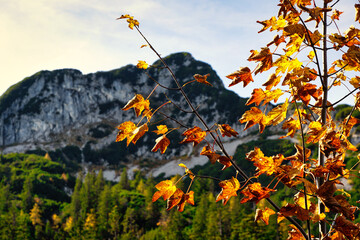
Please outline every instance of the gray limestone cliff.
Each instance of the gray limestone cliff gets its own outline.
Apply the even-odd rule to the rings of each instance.
[[[138,69],[132,65],[128,65],[121,68],[105,72],[99,72],[83,75],[80,71],[73,69],[64,69],[52,71],[41,71],[11,87],[0,97],[0,146],[3,153],[36,151],[53,152],[55,157],[63,157],[67,159],[78,158],[77,161],[99,163],[115,164],[128,163],[139,158],[154,159],[160,156],[159,152],[155,154],[150,152],[157,134],[150,133],[140,140],[136,147],[125,148],[125,143],[115,143],[116,133],[116,126],[125,121],[135,119],[132,110],[124,112],[120,109],[138,92],[146,97],[152,90],[156,83],[148,77],[145,71]],[[246,99],[241,98],[231,91],[225,89],[221,80],[211,66],[203,62],[195,60],[189,53],[177,53],[165,57],[165,61],[169,64],[182,84],[193,79],[195,73],[204,75],[210,73],[209,80],[214,87],[209,86],[195,82],[186,86],[185,90],[199,111],[210,124],[217,123],[228,123],[241,132],[241,126],[236,122],[245,110],[244,105]],[[156,108],[169,99],[189,111],[184,101],[177,91],[163,89],[158,87],[150,99],[151,107]],[[171,88],[176,87],[167,70],[163,68],[158,60],[153,64],[154,68],[147,70],[148,74],[162,84]],[[183,123],[189,126],[196,124],[195,119],[192,115],[181,111],[169,103],[163,110],[168,116],[175,117]],[[168,150],[164,157],[169,159],[186,153],[189,149],[185,146],[181,148],[170,145]],[[173,138],[175,144],[180,141],[180,133],[174,133]],[[163,117],[158,116],[158,121]]]

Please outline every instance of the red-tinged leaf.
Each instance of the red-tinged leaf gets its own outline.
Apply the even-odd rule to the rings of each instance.
[[[355,17],[355,21],[359,21],[360,23],[360,4],[355,4],[355,14],[356,12]]]
[[[247,67],[241,67],[239,70],[233,73],[226,76],[228,78],[232,80],[234,80],[230,83],[229,87],[230,87],[237,84],[241,82],[243,82],[243,87],[246,87],[248,84],[249,83],[254,81],[251,74],[251,70]]]
[[[182,135],[186,137],[179,143],[186,143],[193,142],[194,147],[195,146],[199,143],[204,140],[206,136],[206,132],[204,131],[200,128],[196,126],[192,128],[185,131]]]
[[[348,239],[358,239],[360,232],[359,224],[354,224],[353,222],[346,219],[345,218],[345,217],[340,215],[336,218],[334,228],[338,231],[345,235]]]
[[[143,110],[149,110],[149,106],[150,104],[149,100],[145,100],[141,94],[137,94],[121,109],[125,111],[130,109],[133,108],[134,108],[137,118],[140,115]]]
[[[237,191],[238,191],[240,187],[240,183],[239,182],[236,178],[232,177],[232,179],[228,180],[221,181],[219,184],[219,185],[222,189],[220,193],[218,195],[216,199],[216,203],[217,202],[221,200],[223,201],[223,205],[225,205],[232,196],[237,196]]]
[[[165,152],[167,148],[170,143],[170,140],[165,136],[167,135],[163,135],[159,137],[155,140],[156,142],[156,143],[152,150],[150,151],[155,152],[160,149],[161,150],[161,154],[165,154],[163,153]]]
[[[191,191],[188,193],[183,195],[181,200],[178,204],[177,207],[178,205],[178,210],[179,212],[183,212],[186,202],[187,203],[192,204],[190,205],[195,205],[194,198],[194,193],[195,192]]]
[[[177,188],[175,192],[170,197],[169,199],[168,197],[167,204],[167,210],[169,210],[173,208],[173,207],[178,205],[180,202],[184,194],[184,193],[181,189]]]
[[[283,123],[282,128],[283,129],[287,129],[288,133],[284,136],[280,138],[283,138],[289,136],[293,138],[297,130],[301,128],[300,123],[301,122],[297,119],[293,119],[295,118],[290,117]]]
[[[267,81],[261,86],[266,86],[266,90],[270,90],[274,87],[280,82],[281,76],[277,76],[274,72],[273,74],[271,74]]]
[[[171,180],[166,180],[162,181],[154,187],[160,191],[155,192],[152,199],[152,203],[156,201],[162,196],[164,200],[166,200],[171,197],[170,196],[174,194],[176,190],[176,186],[174,184]]]
[[[262,220],[267,226],[269,223],[269,217],[274,214],[275,214],[275,211],[267,207],[264,210],[260,209],[258,209],[256,210],[255,221]]]
[[[294,225],[290,224],[291,230],[288,231],[289,236],[288,236],[287,240],[306,240],[305,238],[299,230]]]
[[[251,109],[247,111],[242,115],[241,119],[239,119],[240,123],[242,123],[246,122],[246,124],[244,130],[245,130],[255,125],[255,124],[259,124],[259,130],[261,134],[265,128],[266,124],[266,117],[259,108],[255,107],[252,107]]]
[[[241,203],[243,203],[251,201],[257,203],[262,199],[270,197],[270,194],[268,193],[273,192],[277,190],[270,189],[266,187],[262,187],[260,183],[258,182],[254,182],[256,183],[249,184],[241,193],[245,196],[241,201]]]
[[[207,81],[207,78],[211,75],[209,74],[204,75],[196,74],[193,76],[195,78],[197,82],[201,83],[211,86],[213,85],[211,84]]]
[[[240,134],[233,129],[227,124],[219,124],[217,125],[219,130],[223,137],[228,136],[226,137],[230,137],[232,136],[237,137],[238,134]]]
[[[283,215],[285,217],[289,217],[296,216],[299,220],[304,221],[311,219],[310,218],[309,211],[300,207],[299,205],[293,204],[288,203],[280,209],[279,213]]]
[[[117,127],[119,130],[118,134],[117,135],[116,142],[122,141],[126,138],[136,129],[136,125],[132,122],[130,121],[128,121],[121,124]]]
[[[214,164],[220,156],[219,154],[216,154],[208,145],[204,147],[203,148],[200,154],[200,155],[204,155],[208,157],[211,163]]]
[[[132,142],[133,144],[137,144],[135,143],[148,131],[148,127],[146,123],[139,127],[138,127],[130,133],[130,134],[127,138],[127,146]]]
[[[255,75],[264,71],[266,71],[272,67],[272,54],[269,48],[267,47],[263,48],[262,48],[260,52],[253,50],[249,51],[252,53],[248,59],[248,61],[254,61],[259,62],[259,63],[254,71],[255,73]]]
[[[229,157],[224,156],[220,156],[218,159],[218,162],[224,165],[225,166],[221,169],[224,170],[229,167],[232,166],[231,159],[227,158]]]

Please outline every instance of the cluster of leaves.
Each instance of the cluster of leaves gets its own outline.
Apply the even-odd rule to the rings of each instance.
[[[337,23],[342,13],[334,7],[340,1],[280,0],[278,15],[263,21],[257,21],[263,26],[259,33],[267,30],[276,32],[275,38],[260,50],[252,50],[248,60],[257,66],[252,70],[248,67],[243,67],[226,77],[232,80],[229,87],[242,82],[244,87],[254,81],[253,76],[270,70],[270,76],[261,88],[254,89],[246,105],[255,104],[251,109],[245,112],[238,121],[245,124],[245,130],[257,124],[261,134],[267,126],[282,124],[282,128],[288,133],[281,138],[300,136],[300,142],[294,146],[297,152],[293,155],[285,158],[282,153],[267,157],[258,147],[246,154],[246,159],[254,163],[257,172],[251,178],[241,169],[227,152],[222,142],[225,137],[235,137],[239,134],[228,124],[216,124],[210,128],[200,115],[189,99],[184,88],[189,83],[197,82],[211,86],[207,80],[208,76],[194,75],[195,80],[181,85],[170,68],[139,30],[139,26],[135,24],[135,29],[139,32],[149,46],[157,55],[176,83],[177,88],[173,89],[157,84],[162,88],[181,92],[190,110],[189,112],[177,105],[180,110],[196,116],[204,128],[198,126],[188,127],[174,118],[166,117],[185,129],[181,143],[191,143],[195,146],[201,143],[205,145],[200,154],[208,157],[211,163],[219,162],[224,165],[223,170],[231,166],[235,170],[233,178],[220,181],[219,185],[222,189],[216,200],[226,204],[232,196],[237,196],[239,191],[243,197],[240,203],[251,202],[258,203],[265,198],[274,210],[268,208],[258,209],[256,219],[267,221],[269,215],[277,213],[278,222],[285,218],[290,221],[292,228],[289,232],[289,239],[313,239],[312,223],[319,223],[319,239],[360,239],[360,225],[353,223],[357,207],[350,204],[348,195],[338,188],[341,178],[348,178],[351,172],[345,168],[344,162],[347,151],[358,151],[348,140],[353,127],[360,123],[360,120],[352,116],[355,109],[360,109],[360,93],[355,94],[355,105],[343,121],[337,122],[332,119],[333,106],[348,96],[354,94],[360,86],[360,77],[355,75],[360,69],[360,30],[352,26],[342,34],[338,28]],[[143,114],[138,124],[127,122],[120,125],[117,141],[127,139],[128,144],[136,141],[145,134],[151,121],[151,117],[161,106],[154,111],[149,106],[149,97],[145,100],[137,94],[122,110],[134,108],[137,117]],[[177,204],[181,212],[185,202],[193,203],[193,192],[189,191],[193,180],[203,177],[193,173],[185,167],[185,172],[192,180],[185,194],[176,187],[176,183],[166,180],[155,186],[159,191],[153,197],[154,202],[161,196],[168,201],[168,210]],[[275,192],[279,182],[292,189],[296,189],[298,193],[293,195],[293,200],[280,207],[270,199],[271,192]],[[328,101],[328,94],[339,86],[345,86],[348,82],[354,89],[333,104]],[[160,149],[163,154],[171,142],[166,136],[170,132],[161,132],[162,136],[157,139],[153,151]],[[259,180],[260,175],[271,176],[276,184],[264,187]],[[340,58],[330,64],[328,57],[329,51],[334,51]],[[283,94],[288,95],[285,102],[273,108],[270,103],[276,103]],[[355,4],[356,21],[360,21],[360,6]],[[127,15],[120,17],[128,19],[129,27],[133,29],[131,23],[132,17]],[[311,150],[308,145],[317,145],[318,154]],[[145,69],[149,66],[139,62],[138,67]],[[329,34],[330,26],[334,26],[335,33]],[[297,220],[304,221],[305,229]],[[239,182],[238,177],[242,177],[243,185]],[[319,7],[317,2],[321,2],[323,7]],[[322,25],[322,33],[317,29]],[[146,116],[147,122],[141,125]],[[266,107],[260,108],[261,103]],[[294,106],[291,111],[289,105]],[[317,154],[317,159],[312,158]]]

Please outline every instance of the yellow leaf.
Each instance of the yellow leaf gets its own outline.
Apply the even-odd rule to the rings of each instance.
[[[150,103],[147,99],[145,100],[141,94],[136,94],[132,99],[128,101],[128,103],[121,109],[125,111],[130,109],[133,108],[134,108],[137,118],[140,115],[143,110],[150,110],[149,108]]]
[[[164,134],[169,131],[168,130],[168,129],[166,125],[158,125],[157,128],[158,129],[152,132],[154,132],[158,134],[159,135]]]
[[[134,27],[139,27],[139,23],[138,20],[134,19],[134,17],[129,15],[130,14],[125,14],[127,15],[121,15],[121,17],[117,18],[117,20],[122,19],[127,19],[128,24],[129,23],[128,27],[133,30]]]
[[[163,197],[164,201],[165,200],[169,198],[174,194],[176,190],[176,186],[174,184],[171,180],[166,180],[162,181],[154,187],[160,191],[155,192],[152,199],[152,202],[154,202],[158,200],[158,198]]]
[[[307,57],[311,60],[313,60],[313,59],[315,56],[315,52],[314,51],[310,51]]]
[[[139,139],[140,138],[148,131],[148,127],[146,123],[139,127],[138,127],[130,133],[130,134],[127,138],[127,146],[132,142],[133,144],[137,144],[136,143]]]
[[[117,135],[116,142],[122,141],[126,138],[136,129],[136,125],[132,122],[130,121],[128,121],[121,124],[117,127],[119,130],[118,134]]]
[[[137,68],[142,69],[147,69],[149,65],[145,61],[139,60],[137,65],[136,66]]]
[[[266,117],[266,125],[276,125],[283,121],[286,117],[287,110],[288,106],[288,99],[286,99],[285,103],[276,107],[269,112]]]
[[[275,211],[267,207],[266,206],[265,210],[258,209],[256,210],[255,221],[258,221],[260,218],[267,226],[269,223],[269,217],[274,214],[275,214]]]

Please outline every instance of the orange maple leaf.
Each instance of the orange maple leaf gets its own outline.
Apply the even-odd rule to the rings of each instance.
[[[259,62],[259,63],[254,71],[256,76],[257,73],[260,73],[269,69],[272,67],[272,53],[271,53],[269,48],[267,47],[263,48],[262,48],[260,52],[253,50],[249,51],[252,53],[248,59],[248,61],[254,61]]]
[[[207,145],[208,146],[204,146],[200,154],[200,155],[204,155],[208,157],[211,163],[214,164],[220,156],[221,155],[217,154]]]
[[[121,109],[125,111],[130,109],[133,108],[134,108],[137,118],[140,115],[143,110],[149,110],[149,106],[150,104],[149,100],[145,100],[141,94],[136,94],[132,99],[128,101],[128,103]]]
[[[116,142],[122,141],[126,138],[136,129],[136,125],[132,122],[130,121],[128,121],[121,124],[117,127],[119,130],[118,134],[117,135]]]
[[[162,181],[154,187],[160,191],[155,192],[152,198],[152,202],[154,202],[158,200],[161,196],[165,200],[169,199],[175,192],[176,191],[176,187],[173,182],[174,181],[168,180],[166,180]]]
[[[243,82],[243,87],[246,87],[248,84],[249,83],[254,81],[251,74],[251,70],[247,67],[239,67],[241,68],[237,71],[233,73],[226,76],[228,78],[232,80],[234,80],[230,83],[229,87],[230,87],[239,83],[239,82]]]
[[[185,131],[182,135],[186,137],[179,143],[186,143],[193,142],[194,147],[195,146],[199,143],[204,140],[206,136],[206,132],[204,131],[200,128],[196,126],[194,127],[189,129]]]
[[[180,189],[176,189],[175,193],[168,199],[167,204],[167,210],[169,210],[173,208],[174,206],[178,206],[178,211],[181,212],[184,210],[185,203],[189,203],[192,205],[194,205],[194,192],[192,191],[188,192],[190,193],[184,194],[184,192]]]
[[[272,91],[266,90],[264,91],[260,88],[256,89],[254,89],[251,96],[246,103],[246,105],[251,105],[249,104],[255,103],[256,105],[260,105],[260,104],[264,99],[263,105],[267,104],[268,103],[273,100],[276,103],[278,99],[283,93],[281,89],[276,89]]]
[[[240,183],[239,182],[236,178],[232,177],[232,179],[228,180],[221,181],[219,184],[219,185],[222,189],[220,193],[218,195],[216,199],[216,202],[223,200],[223,205],[227,205],[226,204],[230,198],[230,197],[235,196],[237,196],[237,191],[238,191],[240,187]]]
[[[271,88],[275,86],[280,82],[281,76],[277,76],[274,72],[273,74],[271,74],[267,81],[261,86],[266,86],[266,90],[271,90]]]
[[[255,221],[258,221],[260,218],[267,226],[269,223],[269,217],[274,214],[275,214],[275,211],[267,207],[264,210],[260,209],[258,209],[256,210]]]
[[[291,230],[288,231],[289,236],[288,236],[287,240],[305,240],[305,238],[302,234],[298,229],[298,228],[291,224],[288,226],[291,227]]]
[[[146,123],[138,127],[131,132],[127,138],[127,146],[132,142],[133,144],[137,144],[135,143],[148,131],[148,127]]]
[[[246,122],[245,128],[243,129],[245,130],[255,125],[255,124],[259,124],[259,130],[261,134],[265,128],[266,124],[266,117],[260,109],[256,107],[252,107],[251,109],[245,112],[239,120],[240,123],[242,123]]]
[[[248,152],[246,155],[246,159],[254,162],[254,166],[258,167],[257,168],[256,170],[258,171],[255,176],[258,176],[264,173],[268,175],[272,175],[273,173],[277,172],[277,169],[281,164],[284,159],[284,155],[278,154],[277,156],[269,157],[264,156],[263,152],[259,148],[255,147],[253,151]]]
[[[204,75],[196,74],[193,76],[195,78],[197,82],[201,83],[211,86],[213,85],[211,84],[207,81],[207,78],[211,75],[209,74]]]
[[[237,137],[238,134],[240,134],[233,129],[227,124],[219,124],[217,125],[219,130],[223,137],[225,136],[230,137],[232,136]]]
[[[156,142],[156,143],[152,150],[150,151],[155,152],[160,149],[161,150],[161,154],[165,154],[163,153],[165,152],[167,148],[170,143],[170,140],[165,136],[167,135],[163,135],[159,137],[155,140]]]
[[[270,189],[266,187],[262,187],[260,183],[258,182],[254,182],[256,183],[249,184],[241,193],[245,196],[241,201],[241,203],[252,201],[256,203],[257,203],[262,199],[270,197],[270,194],[268,193],[273,192],[277,190]]]
[[[218,162],[224,165],[225,166],[221,169],[224,170],[229,167],[232,166],[231,159],[225,156],[221,156],[218,158]]]
[[[288,131],[288,133],[284,136],[280,138],[288,137],[286,136],[294,137],[294,135],[299,128],[300,130],[300,121],[297,119],[292,118],[294,117],[290,117],[283,123],[282,128],[283,129],[287,129]]]

